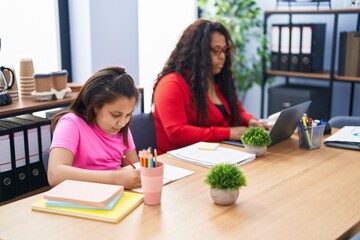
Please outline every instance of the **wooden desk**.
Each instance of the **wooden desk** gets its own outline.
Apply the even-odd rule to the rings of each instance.
[[[311,151],[298,148],[297,138],[293,137],[269,148],[267,155],[241,166],[248,180],[248,186],[241,189],[239,198],[235,205],[227,207],[216,206],[209,195],[209,186],[203,183],[209,169],[168,158],[165,154],[159,157],[161,161],[195,171],[195,174],[164,186],[161,206],[150,207],[142,204],[117,224],[107,223],[47,213],[31,211],[31,203],[40,198],[40,194],[0,207],[0,239],[145,239],[303,239],[335,239],[347,234],[360,224],[360,160],[358,151],[331,148],[324,146],[320,149]]]
[[[78,92],[71,92],[67,94],[66,98],[58,100],[44,101],[34,101],[34,98],[26,97],[20,97],[19,101],[14,101],[10,104],[8,105],[0,106],[0,118],[10,117],[13,116],[40,111],[46,110],[54,108],[62,107],[70,105],[75,98],[77,96]]]

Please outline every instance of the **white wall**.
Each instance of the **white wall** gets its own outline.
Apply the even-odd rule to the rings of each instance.
[[[150,111],[152,90],[154,81],[162,69],[166,61],[170,55],[185,28],[197,18],[197,0],[151,0],[139,0],[139,58],[140,84],[145,90],[145,110],[146,112]]]

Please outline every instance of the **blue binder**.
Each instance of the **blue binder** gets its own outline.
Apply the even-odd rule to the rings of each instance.
[[[14,170],[15,184],[15,188],[16,196],[21,195],[30,191],[30,184],[29,180],[28,167],[26,162],[25,139],[25,131],[23,126],[3,120],[0,120],[0,126],[7,128],[10,132],[10,148],[12,159],[11,157],[12,162],[12,166]]]
[[[1,151],[0,158],[0,201],[4,201],[9,200],[15,197],[16,195],[14,168],[11,152],[10,134],[10,130],[4,127],[0,127],[0,153]]]

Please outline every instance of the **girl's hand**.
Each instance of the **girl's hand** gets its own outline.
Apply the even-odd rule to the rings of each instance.
[[[119,181],[118,182],[119,185],[123,185],[125,189],[133,189],[141,187],[140,170],[141,169],[121,169],[123,170],[119,170],[118,172],[120,176],[118,176]]]

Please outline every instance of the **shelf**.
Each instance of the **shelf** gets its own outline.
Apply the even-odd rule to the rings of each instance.
[[[360,82],[360,77],[344,76],[335,75],[334,78],[334,80],[338,81],[342,81],[355,82]]]
[[[36,102],[33,97],[20,97],[18,101],[14,101],[10,104],[8,105],[0,106],[0,118],[10,117],[13,116],[30,113],[40,111],[46,110],[54,108],[62,107],[70,105],[76,97],[78,93],[79,92],[71,92],[67,94],[66,98],[58,100],[44,101]]]
[[[266,70],[266,74],[270,76],[280,76],[291,77],[306,78],[321,79],[325,80],[329,80],[330,78],[330,74],[325,72],[323,73],[314,73],[296,72],[285,71],[275,70]]]
[[[349,115],[352,115],[353,104],[355,93],[355,84],[360,83],[360,77],[342,76],[337,75],[335,63],[338,57],[337,48],[337,43],[339,36],[339,31],[338,26],[340,14],[356,14],[356,23],[357,21],[356,31],[360,31],[360,8],[327,9],[320,9],[296,10],[292,5],[292,9],[282,10],[270,10],[264,12],[264,34],[266,37],[269,17],[273,15],[288,15],[289,19],[285,22],[292,26],[292,19],[293,15],[317,15],[328,14],[334,16],[334,18],[328,21],[333,23],[331,48],[324,50],[330,52],[330,68],[328,71],[312,73],[275,70],[272,70],[264,68],[266,61],[263,57],[263,83],[261,89],[261,117],[264,118],[264,112],[266,83],[268,78],[278,76],[286,77],[286,81],[288,84],[289,78],[298,78],[320,80],[325,80],[329,82],[329,92],[330,90],[329,99],[329,117],[331,116],[332,98],[334,82],[347,82],[351,83],[351,87],[349,97],[350,102],[349,107]],[[290,40],[291,42],[291,33],[290,35]],[[266,46],[266,51],[268,51]]]
[[[353,13],[355,14],[360,12],[360,8],[345,8],[343,9],[323,9],[315,10],[317,9],[309,10],[271,10],[265,11],[265,14],[269,15],[276,14],[342,14],[340,13],[349,14]]]

